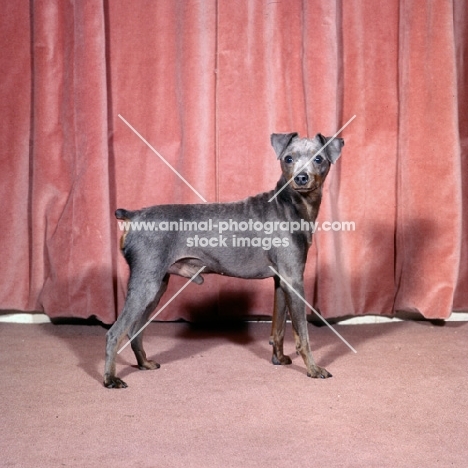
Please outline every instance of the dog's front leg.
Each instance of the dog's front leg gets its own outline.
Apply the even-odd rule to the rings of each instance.
[[[290,283],[294,290],[293,292],[287,284],[281,285],[285,295],[287,306],[288,306],[295,335],[297,352],[302,356],[307,369],[307,376],[314,378],[327,378],[333,376],[326,369],[319,366],[314,361],[310,348],[308,331],[306,313],[305,307],[302,301],[297,294],[304,298],[304,290],[302,281],[297,280]]]
[[[270,339],[270,343],[273,347],[272,363],[276,365],[288,365],[292,362],[289,356],[284,355],[283,347],[287,314],[287,306],[284,292],[280,285],[280,281],[279,277],[275,276],[274,279],[275,286],[274,305],[272,320],[272,326]]]

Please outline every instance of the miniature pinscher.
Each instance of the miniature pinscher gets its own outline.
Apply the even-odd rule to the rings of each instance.
[[[137,333],[145,324],[167,288],[169,277],[173,274],[188,278],[200,285],[203,281],[202,275],[212,273],[247,279],[274,278],[275,293],[270,342],[273,348],[272,363],[279,365],[291,364],[291,359],[282,352],[288,310],[292,324],[297,352],[302,356],[309,376],[315,378],[328,378],[332,375],[325,369],[316,365],[310,349],[305,306],[297,294],[304,298],[303,276],[308,252],[312,242],[312,229],[308,229],[316,220],[321,202],[323,185],[331,164],[337,162],[344,144],[343,139],[317,135],[313,138],[300,138],[297,133],[271,134],[271,143],[280,162],[282,174],[274,190],[231,203],[187,204],[154,206],[135,211],[116,209],[116,217],[128,226],[121,239],[121,249],[130,269],[127,295],[122,313],[107,333],[104,385],[109,388],[124,388],[128,385],[116,375],[116,354],[125,335],[132,339],[131,345],[140,369],[158,369],[160,365],[147,359],[143,346],[143,333]],[[193,229],[198,226],[202,235],[194,235]]]

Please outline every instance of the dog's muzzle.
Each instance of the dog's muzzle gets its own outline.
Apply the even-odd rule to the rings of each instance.
[[[309,181],[309,177],[307,173],[301,173],[294,177],[294,181],[298,187],[306,186]]]

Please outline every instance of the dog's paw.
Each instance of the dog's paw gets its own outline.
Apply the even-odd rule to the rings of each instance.
[[[324,368],[318,366],[314,366],[311,370],[307,372],[307,376],[313,378],[321,378],[323,379],[332,377],[332,374],[329,372]]]
[[[104,382],[104,386],[107,388],[127,388],[128,386],[124,381],[119,378],[115,376],[105,376]]]
[[[141,370],[152,370],[159,369],[161,365],[151,360],[148,360],[143,363],[139,364],[138,367]]]
[[[280,358],[279,358],[274,354],[273,353],[272,359],[272,363],[275,365],[288,365],[292,364],[292,361],[290,357],[288,356],[284,356],[284,355]]]

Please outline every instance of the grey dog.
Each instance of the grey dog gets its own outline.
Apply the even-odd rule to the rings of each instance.
[[[270,342],[273,347],[272,363],[279,365],[291,364],[291,359],[282,352],[288,310],[291,319],[297,351],[305,362],[308,377],[327,378],[332,375],[325,369],[315,364],[310,348],[305,307],[298,295],[304,297],[303,277],[308,251],[312,241],[312,229],[306,228],[316,220],[322,197],[322,187],[331,165],[339,158],[344,142],[341,138],[324,137],[320,133],[311,139],[299,137],[297,133],[271,134],[271,143],[281,164],[282,173],[275,190],[230,203],[164,205],[154,206],[135,211],[116,209],[116,217],[133,226],[143,222],[157,227],[153,229],[129,229],[124,232],[121,241],[121,249],[130,269],[127,295],[123,311],[107,334],[104,385],[109,388],[124,388],[128,385],[116,375],[115,361],[118,348],[126,334],[132,339],[131,345],[140,369],[158,369],[160,365],[147,359],[143,346],[143,333],[136,333],[143,327],[165,291],[171,274],[189,278],[200,285],[203,281],[202,274],[214,273],[234,277],[250,279],[274,278],[275,293]],[[285,223],[294,229],[281,230],[281,237],[268,237],[272,231],[259,232],[258,225],[277,229]],[[194,226],[203,221],[203,237],[179,227]],[[230,238],[220,234],[221,227],[229,230]]]

